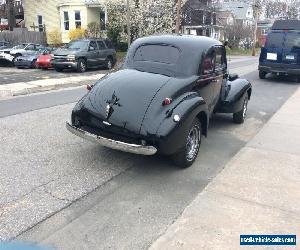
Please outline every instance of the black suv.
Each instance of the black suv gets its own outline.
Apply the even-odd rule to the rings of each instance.
[[[300,20],[278,20],[273,23],[272,29],[268,34],[266,40],[265,46],[261,50],[259,61],[259,78],[264,79],[267,73],[274,73],[280,75],[293,75],[297,76],[298,81],[300,82]]]
[[[55,69],[59,72],[65,69],[74,69],[80,72],[85,72],[87,68],[94,68],[104,66],[108,69],[111,69],[114,65],[116,61],[116,52],[112,45],[110,41],[101,39],[82,39],[80,40],[73,40],[67,45],[63,48],[55,51],[52,63]]]

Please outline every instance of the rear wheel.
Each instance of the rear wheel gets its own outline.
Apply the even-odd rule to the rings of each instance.
[[[201,137],[202,133],[201,128],[201,124],[200,122],[196,117],[185,139],[185,146],[181,151],[177,153],[172,156],[174,163],[182,168],[186,168],[192,165],[195,160],[197,157],[200,148],[201,142]]]
[[[259,74],[259,78],[261,79],[265,79],[266,78],[266,74],[268,74],[264,71],[261,71],[260,69]]]
[[[37,65],[36,60],[33,60],[31,64],[31,68],[37,68]]]
[[[55,67],[55,70],[58,72],[62,72],[64,70],[61,68]]]
[[[87,64],[85,60],[83,59],[79,59],[77,63],[77,72],[81,73],[85,72],[87,68]]]
[[[243,102],[243,106],[241,110],[240,111],[233,114],[233,119],[234,123],[240,124],[243,123],[246,117],[248,101],[248,95],[246,95]]]

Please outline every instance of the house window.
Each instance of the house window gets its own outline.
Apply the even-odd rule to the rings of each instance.
[[[38,24],[38,28],[39,32],[43,32],[44,31],[43,22],[43,17],[40,15],[37,16]]]
[[[77,28],[81,28],[81,16],[80,11],[75,11],[75,27]]]
[[[63,12],[64,16],[64,30],[67,30],[65,31],[69,30],[69,15],[67,11],[65,11]]]
[[[103,30],[101,31],[106,30],[106,11],[100,11],[100,29]]]

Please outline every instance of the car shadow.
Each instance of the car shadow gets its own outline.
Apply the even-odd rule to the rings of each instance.
[[[300,84],[298,81],[296,76],[288,76],[280,75],[278,76],[274,74],[269,74],[271,73],[267,74],[265,80],[271,83],[278,83],[282,84],[283,83],[292,85],[296,85]]]

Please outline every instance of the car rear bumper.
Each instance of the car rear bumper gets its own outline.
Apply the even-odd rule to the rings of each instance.
[[[144,155],[151,155],[155,154],[157,151],[156,147],[150,146],[146,146],[135,144],[131,144],[102,137],[88,132],[74,126],[72,126],[68,121],[66,124],[66,128],[72,133],[82,138],[89,140],[89,141],[98,143],[103,146],[122,151],[127,152]]]
[[[258,68],[261,71],[263,71],[267,73],[280,73],[292,75],[300,75],[300,66],[294,65],[290,66],[292,65],[281,64],[278,64],[274,65],[259,65]]]

